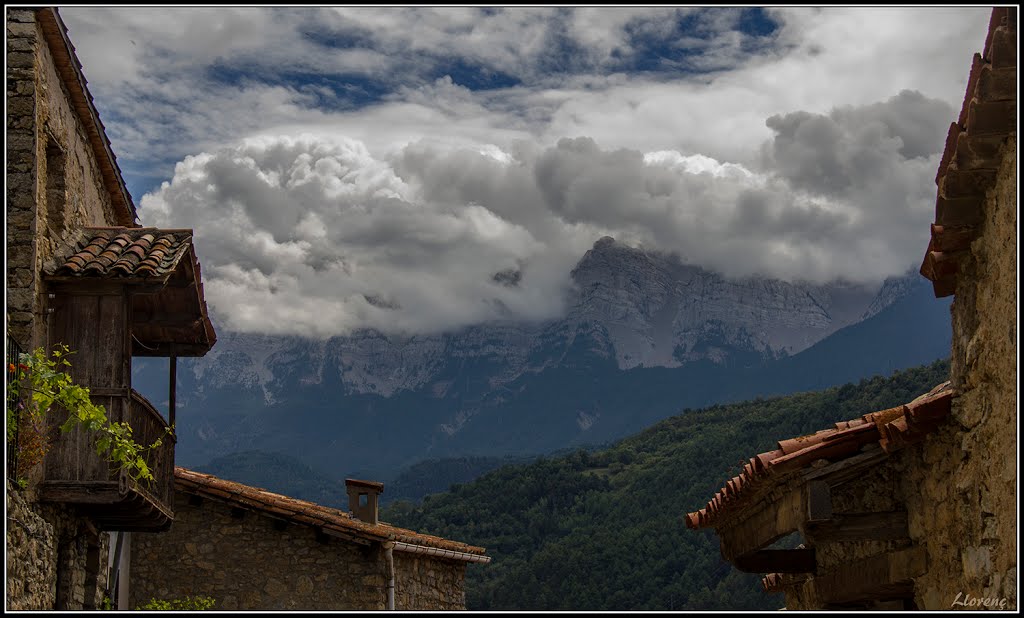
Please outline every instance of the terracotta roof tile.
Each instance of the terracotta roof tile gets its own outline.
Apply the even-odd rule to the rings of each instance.
[[[334,531],[344,536],[360,538],[370,541],[398,541],[409,544],[482,556],[486,549],[400,528],[382,522],[375,525],[360,521],[343,511],[314,503],[297,499],[181,467],[175,467],[175,487],[179,491],[220,500],[236,506],[269,514],[294,523],[322,528],[326,531]]]
[[[762,453],[753,457],[743,467],[741,474],[728,480],[703,509],[686,514],[685,525],[692,529],[718,525],[725,517],[753,501],[779,477],[807,467],[815,461],[838,461],[857,454],[867,445],[876,443],[889,453],[921,440],[932,431],[949,415],[954,392],[949,382],[945,382],[907,404],[867,414],[857,419],[836,423],[835,428],[780,441],[778,450]]]
[[[61,262],[53,271],[55,275],[110,278],[121,277],[163,277],[172,273],[192,243],[192,230],[162,230],[155,228],[85,228],[79,250]]]
[[[1017,128],[1016,83],[1017,42],[1016,37],[1017,7],[993,7],[982,55],[974,54],[962,106],[956,122],[951,124],[936,176],[937,192],[935,221],[931,229],[931,238],[920,269],[921,275],[932,281],[935,295],[941,297],[955,294],[959,267],[972,240],[977,237],[985,193],[995,183],[995,170],[1001,164],[998,157],[1002,143]]]

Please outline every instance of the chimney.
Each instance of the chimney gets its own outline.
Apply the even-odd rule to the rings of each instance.
[[[378,495],[382,493],[384,488],[383,483],[355,479],[345,479],[349,503],[349,509],[354,518],[373,525],[378,524]]]

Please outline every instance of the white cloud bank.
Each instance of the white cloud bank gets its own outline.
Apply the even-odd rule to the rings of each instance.
[[[678,152],[605,149],[588,137],[565,139],[546,149],[522,141],[506,151],[493,143],[473,148],[421,140],[385,159],[376,157],[358,140],[303,135],[252,138],[237,146],[186,158],[177,167],[173,179],[142,199],[140,212],[147,224],[195,228],[210,304],[229,329],[328,335],[368,326],[387,332],[432,332],[495,319],[543,319],[559,315],[572,266],[597,238],[606,234],[653,249],[677,252],[686,260],[732,276],[761,275],[788,279],[873,281],[905,271],[920,256],[930,219],[942,129],[953,111],[949,105],[906,91],[882,103],[839,108],[826,115],[798,112],[766,119],[774,137],[763,144],[759,169]]]
[[[681,255],[687,261],[734,276],[757,274],[794,280],[878,280],[916,265],[926,245],[935,192],[933,178],[946,129],[960,105],[973,53],[983,44],[989,7],[768,8],[779,28],[764,38],[737,32],[740,10],[663,7],[580,8],[360,7],[279,9],[183,7],[116,9],[69,7],[62,10],[128,183],[153,189],[139,200],[142,224],[194,228],[209,300],[220,323],[230,329],[327,335],[369,326],[390,332],[433,332],[493,319],[542,319],[559,315],[572,266],[601,235]],[[467,77],[473,72],[508,79],[502,87],[480,88]],[[682,35],[672,30],[680,18],[690,24]],[[642,56],[653,69],[630,70]]]

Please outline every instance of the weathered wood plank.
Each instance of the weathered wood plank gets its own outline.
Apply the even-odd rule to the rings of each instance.
[[[797,530],[806,517],[804,495],[798,486],[787,490],[782,490],[782,495],[772,502],[768,500],[752,507],[753,512],[747,517],[727,527],[718,528],[722,557],[731,562],[738,556],[766,547],[776,540]]]
[[[813,543],[832,541],[861,541],[868,540],[879,541],[909,539],[908,518],[906,511],[894,511],[890,512],[852,513],[833,514],[832,519],[824,521],[807,521],[801,531],[807,540]]]
[[[46,480],[39,483],[39,497],[41,501],[59,502],[79,504],[114,504],[120,502],[123,498],[119,495],[117,483],[108,481],[58,481]]]
[[[115,296],[98,296],[97,301],[97,318],[92,331],[93,346],[84,351],[95,358],[95,370],[89,385],[104,386],[121,386],[120,371],[122,348],[120,344],[121,332],[119,321],[119,298]]]
[[[888,455],[877,445],[870,445],[861,453],[822,467],[813,469],[805,473],[803,478],[808,481],[817,480],[829,481],[830,486],[834,487],[848,481],[859,477],[862,471],[885,459]]]

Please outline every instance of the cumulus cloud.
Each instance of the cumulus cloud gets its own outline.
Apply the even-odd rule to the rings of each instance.
[[[385,158],[375,157],[361,141],[309,135],[252,138],[234,147],[187,158],[178,165],[173,179],[142,199],[141,214],[147,224],[194,227],[212,307],[229,329],[328,335],[364,328],[407,333],[436,332],[491,320],[539,320],[557,316],[563,310],[573,265],[596,239],[606,234],[647,249],[676,253],[687,261],[734,277],[753,275],[822,282],[838,278],[869,282],[906,271],[924,246],[934,189],[930,182],[938,161],[941,131],[953,108],[911,92],[903,92],[889,100],[864,106],[844,106],[826,114],[794,112],[765,120],[775,136],[763,144],[760,168],[720,161],[704,155],[605,148],[589,137],[567,138],[546,149],[524,141],[504,148],[492,143],[469,146],[422,139]]]
[[[562,293],[550,286],[565,285],[542,272],[534,275],[535,260],[550,251],[526,229],[477,204],[422,199],[387,163],[373,158],[362,144],[351,140],[326,140],[308,136],[250,139],[234,148],[187,158],[176,167],[175,178],[142,199],[141,211],[146,224],[193,227],[204,268],[208,298],[214,311],[229,329],[326,335],[367,327],[389,332],[432,332],[492,319],[541,319],[559,312]],[[503,285],[496,273],[520,271],[519,286]]]
[[[839,195],[848,194],[852,189],[861,190],[872,181],[883,181],[893,173],[898,173],[907,167],[893,164],[928,157],[939,152],[944,144],[943,128],[954,114],[952,107],[941,101],[928,99],[918,92],[904,90],[887,101],[859,107],[845,106],[832,110],[828,115],[797,112],[769,117],[766,124],[775,134],[764,153],[768,164],[796,188]]]
[[[982,43],[990,9],[982,7],[818,8],[727,9],[682,7],[472,7],[138,8],[66,7],[62,12],[130,189],[138,197],[143,224],[195,227],[211,304],[228,328],[327,334],[369,326],[387,331],[431,332],[491,319],[541,319],[559,314],[573,264],[596,239],[608,234],[626,243],[677,253],[689,261],[736,277],[751,274],[822,281],[838,277],[871,281],[902,272],[921,256],[934,197],[933,173],[947,126],[962,98],[972,54]]]

